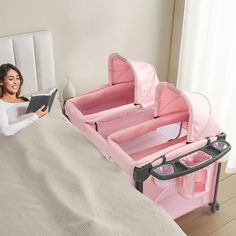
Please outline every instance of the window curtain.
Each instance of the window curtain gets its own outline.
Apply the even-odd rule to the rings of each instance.
[[[231,143],[232,149],[229,155],[226,170],[229,173],[236,172],[236,0],[185,0],[185,6],[182,35],[180,51],[180,56],[177,83],[177,87],[183,90],[200,92],[206,95],[209,99],[211,103],[214,116],[227,136],[226,140]]]

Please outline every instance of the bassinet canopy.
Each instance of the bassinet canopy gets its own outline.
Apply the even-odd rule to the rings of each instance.
[[[157,77],[155,69],[153,65],[147,63],[135,61],[130,60],[123,57],[116,53],[110,55],[108,62],[109,74],[109,84],[110,86],[122,83],[134,83],[134,103],[139,104],[143,106],[147,106],[153,104],[155,93],[155,88],[159,81]]]
[[[165,115],[177,112],[184,111],[188,112],[189,116],[188,132],[187,137],[187,142],[193,142],[203,138],[215,136],[221,133],[221,131],[218,125],[212,116],[211,107],[209,100],[201,93],[188,92],[184,92],[179,90],[172,85],[168,83],[164,82],[160,82],[156,89],[156,94],[155,101],[154,114],[156,117]]]

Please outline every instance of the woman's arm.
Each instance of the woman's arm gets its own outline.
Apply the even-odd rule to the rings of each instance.
[[[33,114],[29,117],[25,119],[15,123],[11,124],[9,124],[8,116],[6,111],[0,111],[0,134],[2,134],[6,136],[8,136],[16,134],[16,133],[30,124],[38,120],[39,118],[35,113]]]

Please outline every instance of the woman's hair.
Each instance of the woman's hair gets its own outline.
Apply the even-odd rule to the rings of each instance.
[[[8,71],[12,69],[13,70],[17,72],[20,78],[20,86],[18,91],[16,95],[17,99],[18,98],[20,94],[20,90],[23,83],[23,79],[22,75],[20,71],[17,67],[12,64],[8,63],[0,65],[0,82],[3,82],[6,75],[7,75]],[[4,93],[3,88],[4,87],[0,85],[0,97],[2,97]]]

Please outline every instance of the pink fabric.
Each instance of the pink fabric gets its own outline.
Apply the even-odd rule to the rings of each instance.
[[[153,166],[158,165],[163,163],[163,159],[160,159],[161,156],[168,154],[168,153],[173,151],[177,149],[181,149],[186,146],[186,137],[180,140],[176,143],[171,146],[166,147],[163,149],[155,153],[153,153],[137,161],[136,165],[137,167],[141,167],[147,163],[152,163]],[[170,160],[168,157],[167,160]],[[176,157],[178,157],[177,155]]]
[[[179,186],[179,192],[182,196],[186,198],[191,199],[198,197],[203,194],[207,191],[209,190],[209,178],[210,173],[207,172],[209,172],[209,168],[205,168],[191,174],[181,177],[178,178]]]
[[[131,158],[136,161],[141,159],[144,158],[144,157],[152,154],[155,153],[157,154],[158,152],[167,148],[175,144],[182,142],[186,140],[186,136],[185,136],[178,139],[174,139],[170,141],[157,145],[153,147],[148,148],[138,152],[130,154]]]
[[[172,85],[166,82],[160,82],[158,86],[156,88],[155,100],[155,104],[154,113],[155,117],[160,116],[161,116],[181,111],[187,111],[189,110],[188,105],[185,100],[184,97],[181,96],[181,92],[178,90]]]
[[[153,118],[153,109],[149,108],[141,108],[134,111],[130,109],[123,112],[118,115],[114,116],[109,116],[106,120],[106,118],[99,120],[97,123],[99,133],[106,139],[111,134],[120,130],[128,128],[132,126],[137,125]]]
[[[73,123],[82,126],[72,117],[71,119],[70,115],[78,117],[84,122],[92,124],[96,122],[102,122],[111,119],[116,118],[135,112],[142,107],[148,107],[154,104],[154,100],[155,86],[157,85],[158,81],[154,67],[146,63],[128,60],[124,58],[116,53],[110,55],[109,60],[109,84],[104,86],[99,87],[72,99],[65,105],[66,109],[65,109]],[[79,111],[75,112],[75,107]],[[73,112],[69,111],[71,108]],[[74,103],[74,109],[72,107]]]
[[[135,76],[133,71],[131,67],[127,61],[127,59],[126,59],[117,53],[114,53],[110,55],[108,60],[109,78],[109,85],[111,86],[116,84],[130,82],[134,82],[135,78],[134,78]]]
[[[145,156],[142,158],[137,160],[133,160],[131,156],[122,149],[119,144],[108,138],[108,143],[110,147],[111,156],[113,161],[117,163],[128,175],[132,176],[133,174],[134,167],[141,167],[148,163],[152,163],[153,166],[161,164],[163,160],[159,158],[161,157],[161,156],[178,148],[182,149],[182,147],[186,146],[186,139],[182,139],[177,141],[177,143],[170,145],[172,146],[167,146],[163,148],[163,149],[149,155]]]
[[[135,98],[135,103],[140,104],[143,106],[148,106],[154,104],[155,90],[156,87],[159,81],[158,80],[155,69],[152,65],[143,62],[139,62],[128,60],[133,69],[135,73],[135,95],[134,100]]]
[[[133,138],[139,136],[156,129],[159,127],[169,124],[175,123],[188,120],[188,114],[185,113],[187,112],[178,112],[180,113],[171,114],[161,117],[157,119],[153,119],[143,123],[136,126],[131,127],[124,130],[119,131],[111,135],[109,138],[118,143],[120,143]]]
[[[134,82],[129,82],[131,83],[119,84],[112,86],[108,86],[102,89],[97,90],[80,96],[72,99],[74,104],[80,111],[83,115],[88,115],[96,113],[102,111],[118,107],[129,104],[134,103]]]
[[[120,148],[119,144],[118,144],[114,142],[108,138],[108,146],[109,144],[112,159],[124,172],[130,176],[133,176],[133,172],[134,168],[137,164],[137,162],[132,159],[124,150]]]
[[[163,160],[161,156],[165,155],[167,160],[172,160],[204,146],[207,142],[206,137],[210,137],[211,141],[216,139],[215,136],[221,132],[218,126],[212,117],[210,104],[204,96],[198,93],[190,93],[182,92],[166,82],[159,83],[153,66],[146,63],[128,60],[117,54],[112,54],[109,59],[109,84],[92,90],[66,102],[65,107],[66,113],[69,117],[72,123],[80,129],[83,133],[103,154],[106,158],[116,162],[134,183],[133,178],[134,168],[143,166],[150,162],[154,166],[162,164]],[[175,218],[212,201],[216,176],[217,162],[208,167],[195,173],[163,183],[151,176],[144,183],[144,194],[157,202],[167,210],[172,217]],[[174,139],[170,138],[169,131],[165,127],[172,123]],[[180,123],[182,123],[185,130],[176,138],[179,131]],[[192,165],[191,160],[185,160],[185,164]],[[180,206],[181,207],[173,207],[173,203]],[[160,117],[157,119],[153,119],[154,115]],[[158,84],[155,95],[155,86]],[[197,161],[202,161],[201,156]],[[186,141],[192,142],[186,145]]]
[[[84,124],[85,135],[100,151],[107,159],[110,159],[110,148],[107,144],[107,140],[102,137],[102,136],[99,132],[95,131],[95,127],[89,124]],[[89,152],[88,154],[88,159],[89,157]]]
[[[116,119],[123,116],[136,112],[140,107],[141,106],[135,106],[132,104],[129,104],[125,105],[102,111],[88,115],[84,115],[82,119],[84,120],[82,121],[89,123],[102,122],[107,120]]]
[[[214,163],[207,168],[207,173],[200,173],[194,176],[194,172],[192,176],[189,175],[177,178],[177,184],[172,184],[172,186],[165,191],[161,196],[157,194],[157,203],[161,206],[175,219],[182,215],[191,211],[197,208],[208,204],[212,202],[213,198],[216,179],[217,169],[217,163]]]
[[[84,133],[84,126],[83,115],[76,107],[74,103],[75,98],[71,99],[69,99],[65,104],[65,112],[66,114],[69,118],[71,122],[72,123],[77,127]]]
[[[207,139],[201,139],[203,140],[199,140],[195,142],[187,144],[185,142],[185,145],[179,148],[174,149],[166,153],[166,156],[168,160],[171,160],[183,155],[184,155],[194,150],[196,150],[206,145],[207,143]]]
[[[154,104],[155,88],[159,81],[158,80],[154,66],[147,63],[129,60],[123,57],[116,53],[110,55],[108,63],[109,67],[109,85],[111,86],[116,84],[134,82],[134,103],[139,104],[145,107]]]
[[[134,156],[130,155],[124,150],[121,148],[120,143],[130,140],[138,136],[140,136],[167,124],[175,123],[180,121],[184,121],[188,119],[188,115],[184,112],[180,112],[173,115],[169,115],[164,117],[160,117],[159,119],[153,119],[148,121],[116,132],[112,134],[108,137],[108,143],[110,147],[110,150],[112,158],[126,173],[132,176],[134,167],[140,167],[148,163],[151,163],[162,155],[171,150],[173,150],[180,146],[186,145],[186,137],[181,138],[178,140],[173,140],[166,144],[158,145],[135,154]]]
[[[189,108],[191,103],[191,110],[189,120],[189,126],[188,141],[191,142],[202,139],[206,137],[216,136],[222,132],[220,128],[214,119],[212,115],[211,108],[209,101],[205,96],[199,93],[190,93],[184,92],[185,97],[187,101],[188,100],[189,104]]]
[[[211,159],[212,157],[213,156],[209,155],[206,153],[202,151],[198,151],[196,152],[195,152],[186,156],[182,157],[179,161],[180,163],[186,167],[191,168],[199,165]]]
[[[189,142],[194,142],[203,138],[211,136],[215,136],[221,133],[221,130],[216,122],[212,116],[211,107],[209,102],[207,98],[203,95],[199,93],[195,93],[183,92],[177,89],[172,85],[165,82],[160,82],[156,89],[156,93],[154,111],[154,116],[161,116],[174,113],[180,111],[188,111],[189,115],[188,133],[187,140]]]

